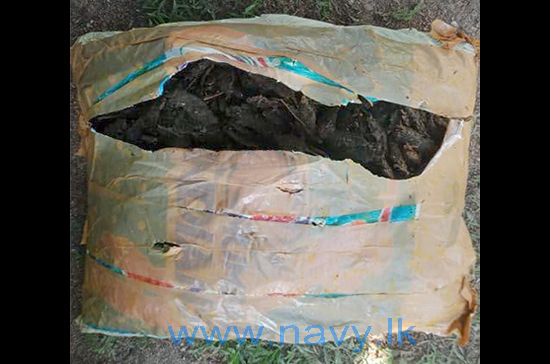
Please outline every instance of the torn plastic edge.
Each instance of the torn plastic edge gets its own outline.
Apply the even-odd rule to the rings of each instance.
[[[175,255],[175,254],[181,250],[180,246],[179,244],[165,241],[159,241],[152,244],[151,248],[152,250],[165,256]]]
[[[413,180],[421,177],[430,169],[446,150],[453,146],[458,141],[462,139],[462,133],[465,121],[464,119],[450,118],[442,144],[424,169],[420,175],[407,178],[407,180]],[[109,136],[99,132],[89,125],[85,130],[79,130],[81,137],[81,144],[77,155],[86,156],[85,145],[87,139],[84,133],[90,131],[95,134],[99,134],[107,138],[115,140],[119,142],[132,145],[134,147],[139,148],[142,153],[152,154],[167,149],[178,149],[182,150],[191,149],[204,149],[202,148],[186,148],[168,147],[153,151],[141,148],[138,146]],[[349,159],[337,161],[327,157],[319,157],[322,158],[337,162],[343,162],[347,161],[356,164],[369,173],[378,178],[391,179],[387,177],[375,175],[373,172],[354,161]],[[300,153],[307,154],[302,152],[283,151],[279,150],[281,152]]]
[[[460,346],[464,346],[468,343],[470,335],[472,317],[474,316],[477,309],[477,293],[470,285],[466,277],[463,277],[462,287],[460,293],[466,302],[465,303],[465,307],[463,313],[456,319],[451,322],[446,331],[447,334],[457,333],[459,337],[458,343]]]
[[[416,178],[420,176],[433,166],[436,162],[443,154],[447,150],[453,146],[457,142],[463,138],[462,133],[464,126],[464,119],[454,119],[450,118],[448,123],[447,128],[443,141],[441,145],[437,151],[433,156],[419,176],[415,176],[410,178]]]
[[[146,63],[139,69],[130,73],[120,81],[107,89],[97,97],[93,104],[97,104],[131,82],[135,79],[144,74],[159,67],[171,59],[182,56],[189,51],[195,51],[201,53],[217,54],[222,55],[232,60],[251,66],[262,68],[274,68],[289,72],[308,79],[330,86],[345,90],[354,95],[358,95],[354,91],[312,70],[301,62],[285,56],[251,57],[253,56],[231,54],[209,47],[187,47],[183,47],[173,48],[165,52],[158,57],[151,61]],[[159,95],[163,94],[164,85],[173,75],[173,73],[163,78],[159,87]],[[365,96],[361,95],[371,102],[376,102],[381,100],[372,96]],[[177,68],[177,72],[181,71],[189,62],[185,62]],[[345,105],[350,101],[347,99],[343,99],[340,104]]]
[[[428,33],[432,38],[440,43],[442,48],[447,49],[453,49],[457,45],[463,43],[469,43],[474,49],[476,57],[479,58],[480,50],[480,40],[469,36],[461,29],[452,25],[450,25],[439,19],[435,19],[432,23],[430,32]]]
[[[183,55],[187,50],[205,53],[211,53],[223,55],[231,60],[258,67],[274,67],[281,66],[285,70],[296,69],[295,74],[308,77],[300,74],[300,72],[308,73],[310,77],[319,77],[327,81],[329,85],[333,86],[338,85],[354,95],[363,97],[372,103],[384,100],[371,96],[364,96],[356,93],[346,87],[342,86],[318,73],[313,71],[303,64],[288,57],[281,57],[277,56],[269,57],[235,56],[213,48],[205,47],[180,47],[169,50],[156,59],[148,63],[138,71],[135,71],[101,94],[94,104],[101,101],[144,73],[158,67],[170,59]],[[436,153],[431,159],[420,175],[408,178],[410,179],[417,178],[421,176],[430,168],[446,149],[454,145],[456,141],[462,138],[461,134],[463,125],[465,119],[461,118],[449,118],[449,125],[442,144]],[[157,97],[163,94],[165,85],[174,75],[187,67],[190,63],[195,61],[186,61],[179,65],[174,72],[167,75],[161,80],[158,90]],[[345,98],[340,101],[342,106],[355,101]],[[139,148],[142,150],[150,153],[154,152]],[[218,60],[212,60],[219,63],[224,63]],[[95,133],[98,132],[92,128],[89,128]],[[211,59],[208,57],[204,57],[200,59]],[[265,62],[270,58],[270,63]],[[283,62],[279,62],[282,58]],[[382,178],[387,177],[376,176]]]
[[[95,104],[103,100],[141,75],[160,66],[170,59],[181,56],[188,51],[194,51],[202,53],[212,53],[222,55],[233,61],[237,61],[251,66],[260,67],[274,67],[332,86],[341,88],[351,93],[356,97],[360,96],[372,103],[384,100],[371,96],[366,96],[356,93],[348,88],[337,83],[310,69],[302,63],[285,56],[256,57],[241,55],[240,56],[229,54],[220,50],[208,47],[180,47],[171,49],[152,61],[147,63],[140,69],[131,73],[123,79],[105,91],[96,99]],[[451,140],[447,140],[448,129],[442,145],[425,168],[421,175],[434,164],[444,150],[453,145],[455,141],[462,137],[453,134]],[[176,71],[165,76],[160,82],[156,98],[160,96],[164,93],[164,86],[174,75],[187,67],[190,62],[186,61],[179,65],[176,69]],[[341,105],[346,106],[351,102],[357,102],[352,99],[345,98],[340,101]],[[463,119],[457,119],[449,118],[450,126],[453,120],[459,121],[459,133],[461,132]],[[212,60],[219,63],[224,63],[218,60]],[[201,59],[210,59],[208,56]],[[411,178],[420,177],[416,176]]]

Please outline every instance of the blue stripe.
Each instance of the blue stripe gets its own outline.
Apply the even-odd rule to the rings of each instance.
[[[108,96],[112,94],[141,75],[158,67],[162,65],[167,59],[166,55],[162,54],[161,56],[150,62],[146,64],[140,69],[136,71],[132,72],[123,79],[108,89],[99,96],[93,104],[100,102]]]
[[[380,215],[382,210],[373,210],[371,211],[363,212],[359,213],[327,217],[320,217],[314,218],[314,221],[319,220],[324,220],[324,225],[343,225],[351,223],[355,221],[363,221],[366,223],[374,223],[378,221]]]
[[[164,91],[164,87],[166,82],[173,76],[171,75],[167,76],[161,81],[161,82],[159,86],[159,95],[162,95]]]
[[[108,327],[100,327],[93,324],[87,323],[82,323],[86,326],[95,330],[109,332],[117,334],[128,334],[141,335],[138,333],[126,330],[110,328]]]
[[[269,63],[275,67],[304,77],[324,84],[343,89],[353,94],[356,94],[352,90],[314,71],[310,69],[302,63],[287,57],[277,56],[266,57]],[[185,52],[184,47],[169,50],[148,63],[138,70],[132,72],[123,79],[110,87],[97,97],[93,104],[95,104],[103,100],[117,91],[138,77],[148,72],[157,68],[162,65],[168,60],[177,56],[182,56]],[[252,57],[233,55],[228,55],[246,64],[257,66],[256,62]],[[370,96],[364,96],[372,102],[376,102],[380,99]],[[163,89],[163,84],[161,83],[160,88],[162,94]],[[166,83],[166,78],[162,81]]]
[[[99,264],[112,271],[119,274],[124,275],[124,271],[119,268],[101,259],[96,257],[88,251],[87,252],[87,253],[90,257],[91,258]]]
[[[393,208],[391,212],[390,218],[390,222],[404,221],[414,219],[414,218],[416,214],[416,205],[404,205],[402,206],[398,206]]]
[[[266,58],[277,68],[285,70],[294,73],[312,80],[326,84],[332,86],[344,89],[352,93],[354,93],[352,90],[310,69],[302,63],[293,59],[286,57],[271,56]]]

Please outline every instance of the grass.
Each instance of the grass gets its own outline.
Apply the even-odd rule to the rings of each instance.
[[[115,359],[116,355],[115,347],[117,347],[118,337],[102,335],[90,334],[85,334],[84,339],[90,350],[100,357],[106,359]]]
[[[212,2],[203,0],[145,0],[142,5],[145,13],[147,15],[150,25],[156,25],[170,22],[210,20],[216,19],[216,7],[212,5]]]
[[[429,343],[427,352],[418,360],[418,364],[453,364],[468,363],[465,358],[463,353],[460,350],[458,346],[452,346],[451,351],[451,355],[439,350],[437,346],[431,343]]]
[[[243,18],[253,17],[261,14],[260,9],[264,5],[264,0],[243,1],[241,0],[228,1],[224,3],[219,1],[197,0],[142,0],[143,9],[148,18],[149,24],[154,25],[173,22],[188,21],[202,21],[213,20],[225,17],[238,17]]]
[[[251,17],[259,15],[258,13],[259,7],[263,4],[263,0],[255,0],[249,5],[245,8],[242,14],[242,15],[235,14],[236,16],[247,17]]]
[[[84,342],[91,352],[95,354],[100,359],[107,361],[119,362],[121,358],[130,352],[136,350],[143,350],[152,349],[155,339],[144,337],[120,337],[98,334],[84,334]]]
[[[358,353],[353,350],[358,347],[357,341],[353,337],[343,341],[340,347],[331,342],[324,345],[285,344],[273,343],[262,341],[256,345],[248,340],[241,345],[234,341],[229,341],[222,345],[218,342],[208,344],[203,340],[197,339],[192,346],[182,346],[182,350],[194,360],[209,361],[218,361],[226,363],[338,363],[360,362],[371,363],[374,361],[365,361],[369,354],[369,350],[365,349]]]
[[[257,16],[263,13],[281,13],[280,9],[285,9],[284,13],[327,21],[331,20],[330,16],[333,12],[335,4],[334,0],[230,0],[226,1],[220,0],[140,0],[150,26],[166,23],[185,21],[205,21],[226,18],[248,18]]]
[[[322,0],[320,1],[319,2],[319,6],[320,10],[321,20],[328,20],[333,9],[331,0]]]
[[[395,20],[408,22],[410,23],[413,19],[420,11],[423,7],[423,0],[420,0],[420,1],[412,6],[413,7],[408,6],[402,7],[398,9],[392,13],[392,16]]]
[[[218,342],[210,342],[200,339],[196,339],[193,345],[188,346],[184,344],[179,348],[185,359],[195,362],[236,363],[336,363],[381,364],[393,363],[397,364],[410,363],[445,363],[454,364],[471,362],[465,355],[464,351],[456,345],[453,337],[448,338],[434,339],[433,335],[421,334],[415,347],[398,349],[395,344],[391,348],[383,341],[377,345],[370,341],[359,353],[354,350],[359,347],[356,339],[352,338],[347,339],[339,346],[332,342],[322,345],[286,344],[270,343],[262,340],[257,345],[248,340],[242,344],[232,340],[228,341],[223,345]],[[143,349],[149,347],[152,339],[144,338],[121,338],[99,335],[87,335],[87,342],[92,351],[104,359],[113,360],[128,348]],[[396,343],[396,334],[392,341]]]

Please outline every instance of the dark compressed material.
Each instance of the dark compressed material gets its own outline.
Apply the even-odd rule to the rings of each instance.
[[[205,60],[192,63],[166,83],[164,94],[159,98],[139,104],[124,110],[97,117],[91,121],[94,129],[99,132],[136,145],[146,150],[156,150],[167,147],[202,148],[213,150],[280,150],[297,151],[326,157],[336,160],[351,159],[377,175],[395,179],[403,179],[419,175],[441,145],[449,119],[426,112],[385,102],[350,104],[344,107],[330,107],[322,105],[270,78],[245,72],[229,65]]]

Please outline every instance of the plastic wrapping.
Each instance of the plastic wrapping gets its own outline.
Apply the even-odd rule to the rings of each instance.
[[[476,257],[462,216],[467,176],[470,122],[462,120],[473,113],[477,72],[474,47],[463,42],[448,50],[427,34],[411,30],[396,31],[370,26],[343,27],[289,16],[270,15],[257,18],[171,24],[125,32],[93,33],[81,37],[72,48],[72,67],[82,113],[79,120],[83,154],[88,158],[88,214],[82,243],[88,244],[81,321],[84,331],[123,335],[170,336],[168,328],[204,326],[209,334],[213,327],[264,328],[261,339],[279,340],[282,325],[296,325],[303,334],[308,325],[340,327],[351,323],[362,333],[370,325],[374,334],[388,331],[387,318],[403,318],[403,327],[444,335],[456,330],[465,343],[476,298],[469,285],[469,271]],[[114,111],[160,96],[164,82],[190,62],[204,58],[227,63],[244,70],[272,77],[318,101],[332,106],[358,101],[357,95],[422,109],[451,118],[443,144],[422,175],[405,180],[392,180],[377,176],[350,160],[341,161],[285,151],[221,151],[167,148],[152,153],[92,131],[87,123],[92,117]],[[160,251],[158,243],[169,243]]]

